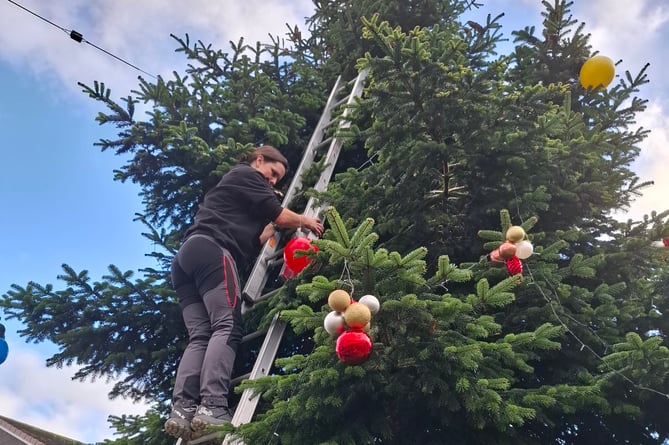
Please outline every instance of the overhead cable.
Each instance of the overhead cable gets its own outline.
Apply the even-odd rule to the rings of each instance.
[[[79,43],[86,43],[98,50],[103,52],[108,55],[137,70],[155,79],[156,76],[142,69],[104,49],[83,38],[82,34],[73,29],[71,30],[65,28],[45,18],[12,0],[7,0],[11,3],[38,18],[59,29],[69,35],[71,39]]]

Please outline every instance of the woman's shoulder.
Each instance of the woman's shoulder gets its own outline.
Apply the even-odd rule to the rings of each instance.
[[[256,171],[256,170],[247,163],[240,163],[233,166],[227,173],[223,175],[222,179],[225,179],[227,177],[242,177],[246,176],[251,178]]]
[[[241,163],[232,167],[221,179],[220,183],[224,184],[227,183],[233,183],[237,185],[248,184],[265,184],[262,174],[250,165],[246,163]]]

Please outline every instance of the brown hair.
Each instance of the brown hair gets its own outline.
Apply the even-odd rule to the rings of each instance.
[[[285,168],[287,172],[289,168],[288,161],[282,153],[276,148],[272,146],[267,145],[263,145],[254,149],[251,153],[247,154],[244,158],[245,161],[250,163],[252,162],[261,155],[267,160],[271,162],[280,162]]]

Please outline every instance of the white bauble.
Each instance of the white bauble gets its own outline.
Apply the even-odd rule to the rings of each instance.
[[[533,253],[533,246],[530,241],[524,240],[515,243],[516,249],[516,256],[520,259],[526,259],[530,257]]]
[[[363,295],[359,300],[359,303],[361,303],[369,308],[371,313],[375,314],[379,311],[380,307],[380,303],[378,299],[373,295]]]
[[[338,336],[340,332],[340,328],[344,325],[344,316],[342,312],[334,311],[330,311],[324,319],[324,329],[332,336]]]

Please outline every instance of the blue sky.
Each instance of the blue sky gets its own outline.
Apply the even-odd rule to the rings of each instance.
[[[76,43],[63,32],[8,2],[0,1],[0,213],[0,232],[4,237],[0,249],[0,295],[14,283],[24,286],[29,280],[57,286],[62,262],[78,270],[87,269],[94,280],[106,273],[109,263],[129,271],[154,264],[144,255],[153,248],[141,235],[144,226],[133,221],[134,213],[143,210],[136,186],[113,181],[113,170],[121,165],[121,159],[92,145],[100,138],[115,136],[114,128],[97,126],[93,118],[101,108],[81,92],[76,81],[92,84],[93,80],[105,81],[115,99],[128,94],[136,85],[138,72],[86,44]],[[244,2],[196,0],[174,0],[167,8],[161,0],[134,1],[130,0],[61,0],[55,3],[26,0],[17,2],[63,27],[81,32],[86,39],[149,72],[169,77],[173,70],[183,73],[185,63],[168,34],[189,35],[224,50],[228,41],[244,36],[251,42],[266,40],[267,33],[285,34],[285,23],[303,25],[303,18],[311,14],[312,1],[248,0]],[[637,218],[650,211],[669,208],[666,198],[669,182],[664,171],[669,162],[669,81],[665,79],[669,37],[669,8],[653,0],[576,0],[572,12],[592,35],[593,47],[615,60],[624,60],[619,71],[627,69],[634,74],[649,61],[651,84],[643,88],[640,94],[650,100],[648,111],[641,116],[638,123],[652,130],[635,167],[642,179],[657,182],[634,206],[628,216]],[[104,382],[70,382],[74,368],[48,369],[43,362],[56,349],[50,344],[27,344],[15,333],[21,326],[1,314],[11,353],[0,369],[0,414],[86,442],[93,442],[112,437],[105,420],[109,414],[142,413],[145,407],[105,399],[111,384]],[[540,24],[540,0],[481,0],[487,5],[472,16],[483,22],[482,15],[506,12],[503,32],[507,36],[520,25]]]

